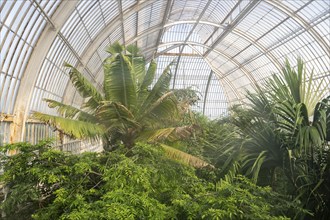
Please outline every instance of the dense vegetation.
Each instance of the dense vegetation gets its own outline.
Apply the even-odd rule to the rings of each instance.
[[[292,216],[299,211],[297,204],[292,202],[287,202],[287,198],[274,192],[268,187],[264,188],[257,186],[247,179],[239,175],[230,182],[210,180],[197,176],[193,168],[168,158],[162,148],[153,145],[141,144],[137,143],[133,149],[129,150],[123,147],[114,152],[100,153],[85,153],[81,155],[72,155],[59,151],[55,151],[45,144],[33,145],[22,143],[3,147],[3,152],[9,149],[15,149],[21,151],[17,155],[1,158],[4,163],[5,174],[1,177],[1,181],[5,182],[10,190],[7,198],[2,205],[2,209],[6,215],[5,219],[138,219],[287,219],[283,216]]]
[[[69,65],[71,81],[85,100],[82,110],[51,100],[46,100],[50,107],[57,109],[60,116],[53,116],[35,112],[35,117],[55,127],[63,134],[76,138],[101,138],[105,146],[105,152],[75,155],[53,150],[45,143],[33,146],[25,143],[3,146],[1,162],[4,172],[0,180],[5,186],[7,198],[1,206],[5,219],[213,219],[327,219],[330,212],[330,156],[329,152],[330,130],[330,96],[326,98],[326,90],[321,90],[322,80],[318,84],[305,72],[303,62],[299,60],[295,69],[288,62],[284,65],[282,73],[274,76],[254,93],[247,93],[248,104],[241,106],[234,106],[229,117],[213,121],[190,111],[189,107],[196,99],[196,94],[190,90],[169,90],[171,76],[170,66],[165,69],[158,81],[153,83],[156,68],[156,64],[153,60],[146,71],[144,59],[132,45],[126,48],[119,44],[114,44],[108,51],[111,55],[104,63],[104,87],[101,93],[76,69]],[[16,149],[19,153],[13,156],[5,156],[9,149]]]

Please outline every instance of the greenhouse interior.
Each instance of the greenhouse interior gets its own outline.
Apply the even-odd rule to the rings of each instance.
[[[114,219],[179,219],[261,219],[329,219],[330,211],[330,0],[0,0],[1,55],[0,92],[0,219],[8,220],[49,219],[91,220]]]

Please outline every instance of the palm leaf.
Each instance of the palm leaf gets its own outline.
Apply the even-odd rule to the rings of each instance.
[[[171,91],[172,92],[168,92],[163,95],[157,100],[149,106],[149,108],[144,110],[138,120],[142,120],[146,119],[147,120],[151,118],[156,118],[160,119],[168,117],[168,119],[171,118],[175,118],[177,113],[177,104],[178,104],[176,100],[173,92]]]
[[[301,89],[302,98],[302,102],[305,103],[308,112],[308,116],[312,116],[314,112],[314,110],[317,104],[324,96],[326,92],[327,88],[325,86],[322,90],[321,88],[325,78],[322,78],[317,85],[313,78],[314,73],[313,70],[308,80],[307,78],[307,74],[304,70],[303,79],[303,81]]]
[[[164,95],[165,93],[169,91],[169,87],[171,78],[170,66],[171,66],[173,62],[171,64],[167,66],[148,95],[148,96],[145,101],[144,101],[140,110],[140,112],[143,112],[147,110],[150,106],[151,105]]]
[[[139,123],[135,120],[135,116],[130,111],[127,107],[120,103],[112,102],[103,102],[101,106],[99,108],[97,113],[97,117],[102,118],[102,124],[106,125],[107,126],[113,126],[114,123],[119,123],[124,127],[140,127]]]
[[[165,151],[166,156],[170,158],[178,161],[188,165],[192,166],[196,168],[200,168],[208,166],[214,168],[214,166],[201,159],[197,157],[182,151],[164,144],[160,144],[161,146]]]
[[[151,84],[154,78],[156,72],[157,66],[156,62],[153,60],[152,59],[150,63],[147,71],[139,90],[141,92],[146,91]]]
[[[44,122],[49,125],[56,128],[56,129],[60,130],[65,134],[71,137],[82,139],[85,138],[96,138],[100,137],[105,134],[104,133],[105,129],[102,125],[98,125],[98,124],[71,119],[54,116],[38,112],[34,112],[33,115],[34,118]]]
[[[43,99],[43,101],[46,101],[48,105],[48,107],[52,108],[56,108],[58,113],[62,116],[66,118],[74,118],[76,115],[80,110],[72,106],[63,104],[63,103],[54,100],[48,99]]]
[[[105,97],[107,101],[118,102],[124,105],[130,110],[136,103],[136,89],[135,91],[136,86],[133,80],[131,70],[132,72],[132,67],[128,58],[122,54],[117,54],[111,61],[110,63],[104,63],[104,87]]]
[[[65,62],[65,66],[70,68],[69,76],[71,81],[79,93],[83,98],[89,98],[88,102],[89,103],[85,106],[92,109],[96,109],[100,101],[104,100],[102,96],[99,92],[77,69],[71,65]]]
[[[112,55],[113,55],[113,56],[123,52],[124,50],[124,46],[122,45],[117,41],[115,42],[109,46],[107,50],[106,51]]]
[[[139,53],[139,49],[137,46],[133,45],[130,45],[126,48],[129,53],[129,54],[125,55],[129,58],[132,68],[132,78],[136,85],[136,89],[140,89],[139,88],[142,83],[146,73],[145,68],[146,65],[144,57],[138,54]]]
[[[141,141],[145,140],[149,142],[154,142],[162,140],[167,140],[172,141],[184,139],[190,136],[195,129],[195,126],[182,126],[180,127],[170,127],[158,129],[148,130],[142,132],[137,139]]]
[[[74,119],[72,118],[78,119],[82,121],[96,122],[97,120],[98,119],[94,116],[88,113],[69,105],[66,105],[60,102],[54,101],[56,100],[46,99],[42,99],[47,102],[49,107],[52,108],[56,108],[58,113],[63,117],[65,118],[69,118]]]

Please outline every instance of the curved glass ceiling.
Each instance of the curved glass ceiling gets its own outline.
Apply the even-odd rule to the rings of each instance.
[[[63,63],[67,62],[75,66],[98,87],[102,87],[102,62],[106,57],[105,48],[116,40],[126,45],[134,43],[138,45],[148,60],[156,57],[160,69],[175,58],[179,61],[172,69],[175,76],[172,81],[172,88],[185,88],[190,87],[199,91],[200,99],[194,109],[212,118],[227,114],[228,106],[244,102],[244,94],[246,90],[252,90],[273,73],[278,73],[286,57],[293,65],[300,56],[306,63],[308,72],[314,70],[314,80],[324,79],[323,86],[330,91],[330,1],[326,0],[305,1],[275,0],[232,0],[228,1],[208,0],[88,0],[81,1],[75,0],[66,1],[54,0],[27,0],[23,1],[1,0],[0,4],[1,16],[1,36],[0,111],[2,115],[15,116],[26,121],[31,111],[35,110],[55,114],[41,99],[50,98],[79,107],[82,100],[70,84],[67,70],[63,67]]]

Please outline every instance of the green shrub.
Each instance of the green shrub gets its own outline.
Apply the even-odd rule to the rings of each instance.
[[[4,153],[9,149],[16,149],[19,153],[12,156],[2,156],[1,161],[4,171],[0,181],[5,183],[8,192],[7,199],[2,203],[1,208],[7,220],[12,219],[284,219],[286,215],[293,216],[297,209],[294,203],[288,202],[283,198],[269,189],[256,186],[242,177],[237,177],[233,183],[224,182],[216,184],[197,177],[194,169],[167,158],[160,147],[140,143],[130,150],[122,148],[114,152],[100,153],[86,153],[79,155],[73,155],[51,149],[47,143],[32,145],[25,143],[19,143],[1,148]]]

